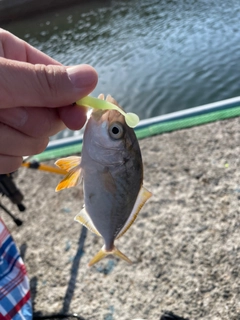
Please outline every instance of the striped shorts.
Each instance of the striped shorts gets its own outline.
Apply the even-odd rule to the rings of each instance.
[[[28,320],[32,319],[32,307],[31,303],[29,283],[27,275],[25,266],[21,257],[20,256],[15,243],[7,228],[0,217],[0,320]]]

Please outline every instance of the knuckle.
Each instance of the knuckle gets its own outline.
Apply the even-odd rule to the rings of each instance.
[[[14,96],[11,91],[12,85],[11,81],[12,79],[12,75],[9,71],[8,68],[11,63],[10,62],[5,60],[4,58],[0,57],[0,70],[1,68],[0,77],[0,83],[1,87],[0,94],[0,108],[5,108],[13,105],[14,103]],[[1,43],[1,38],[0,41]],[[1,47],[0,50],[1,52]]]
[[[49,138],[44,138],[36,140],[36,143],[34,145],[34,150],[31,151],[34,151],[34,154],[38,154],[44,151],[46,148],[48,144],[49,140]]]
[[[39,92],[38,93],[41,97],[41,99],[45,99],[54,98],[58,95],[58,79],[56,66],[35,65],[37,80],[39,86],[37,86]],[[48,105],[48,101],[46,101],[46,105]]]

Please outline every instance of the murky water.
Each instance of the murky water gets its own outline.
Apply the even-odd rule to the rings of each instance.
[[[36,47],[63,63],[69,65],[81,63],[88,63],[94,66],[99,74],[99,83],[92,95],[97,96],[100,92],[112,94],[126,110],[136,112],[143,119],[183,109],[240,95],[240,0],[200,0],[196,1],[186,0],[165,1],[143,0],[128,0],[90,1],[63,10],[59,10],[13,23],[5,24],[4,28],[23,38]]]

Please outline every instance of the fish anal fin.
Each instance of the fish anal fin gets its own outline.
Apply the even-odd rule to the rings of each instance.
[[[71,169],[68,174],[64,177],[64,179],[60,181],[60,182],[57,186],[55,190],[56,192],[64,189],[73,187],[79,184],[81,180],[82,177],[81,172],[81,168],[77,166],[77,167]]]
[[[90,217],[85,208],[83,208],[80,212],[80,213],[75,216],[74,220],[80,223],[90,230],[92,232],[99,236],[101,236],[101,235],[96,228]]]
[[[130,264],[133,262],[130,259],[114,246],[112,250],[107,252],[104,245],[101,250],[94,256],[88,264],[89,267],[93,266],[94,264],[98,262],[104,258],[109,255],[113,255],[118,257],[123,260]]]
[[[74,168],[80,165],[81,161],[81,157],[75,156],[69,156],[71,157],[62,158],[56,161],[55,164],[55,165],[64,170],[68,172]]]
[[[116,238],[117,239],[119,238],[129,229],[136,219],[141,209],[145,203],[152,195],[152,193],[148,191],[145,187],[142,186],[140,190],[134,206],[130,215],[128,219],[123,227],[120,231]]]

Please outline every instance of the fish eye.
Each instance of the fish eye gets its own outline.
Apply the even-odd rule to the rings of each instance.
[[[118,139],[122,138],[123,134],[124,134],[124,130],[122,124],[121,124],[117,122],[110,124],[109,131],[110,137],[114,139]]]

